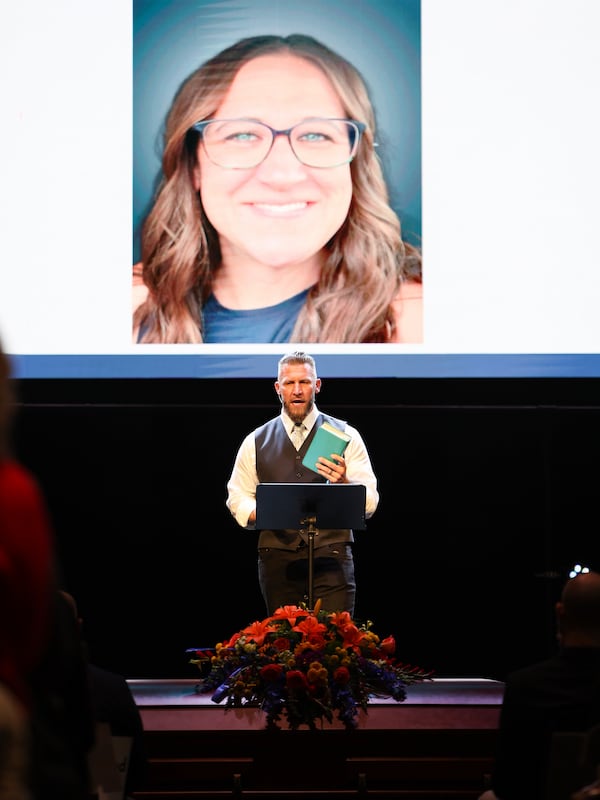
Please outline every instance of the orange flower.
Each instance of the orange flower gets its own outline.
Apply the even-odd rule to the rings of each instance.
[[[327,627],[325,624],[321,623],[313,616],[309,616],[293,627],[293,630],[301,632],[306,638],[315,634],[322,634],[327,631]]]
[[[318,683],[327,684],[328,678],[328,671],[323,665],[318,662],[311,663],[307,672],[307,680],[311,683]]]
[[[287,620],[292,628],[296,624],[296,620],[299,616],[304,617],[308,616],[308,612],[294,605],[287,605],[278,608],[268,620],[276,621]]]
[[[332,613],[330,616],[331,623],[341,630],[342,630],[349,625],[354,625],[351,615],[346,611],[338,613]]]
[[[240,632],[236,632],[227,642],[222,643],[222,648],[228,649],[233,648],[235,644],[240,637],[241,636]]]
[[[241,633],[246,635],[248,639],[254,641],[258,646],[262,645],[267,634],[276,631],[276,627],[270,624],[270,620],[256,621],[242,630]]]
[[[343,648],[351,648],[357,652],[360,650],[359,645],[365,634],[359,630],[355,624],[349,624],[342,629],[343,637]]]

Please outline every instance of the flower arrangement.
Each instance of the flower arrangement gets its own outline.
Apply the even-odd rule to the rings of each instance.
[[[226,707],[259,706],[266,714],[267,728],[278,728],[283,718],[293,730],[305,725],[312,730],[326,721],[333,722],[334,712],[347,729],[356,728],[359,709],[366,711],[370,696],[386,696],[400,702],[406,699],[406,686],[432,678],[433,672],[397,662],[394,657],[395,641],[391,635],[382,640],[373,630],[371,621],[362,624],[354,621],[348,612],[333,613],[322,611],[318,600],[312,612],[304,606],[282,606],[269,618],[254,622],[211,650],[191,650],[191,663],[208,670],[197,690],[202,693],[212,693],[212,702],[226,701]]]

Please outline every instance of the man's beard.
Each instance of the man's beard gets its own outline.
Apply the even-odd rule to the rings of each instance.
[[[286,411],[288,415],[295,423],[299,423],[303,421],[313,408],[314,403],[314,399],[312,398],[308,400],[307,405],[297,406],[290,402],[286,406]]]

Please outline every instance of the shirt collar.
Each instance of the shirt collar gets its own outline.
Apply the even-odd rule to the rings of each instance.
[[[315,404],[312,409],[303,421],[307,431],[311,431],[320,413]],[[290,435],[295,423],[282,409],[281,416],[286,430]]]

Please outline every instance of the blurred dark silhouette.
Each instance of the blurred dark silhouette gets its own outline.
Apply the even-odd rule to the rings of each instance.
[[[600,574],[590,570],[568,580],[555,607],[559,650],[549,658],[514,671],[507,676],[499,723],[497,755],[491,781],[491,789],[482,794],[479,800],[526,800],[554,798],[551,775],[562,769],[566,797],[581,786],[582,773],[577,769],[568,774],[571,748],[570,738],[578,738],[576,734],[584,734],[600,724]],[[565,757],[564,764],[559,763],[563,752]],[[560,737],[564,745],[559,749]],[[595,768],[589,778],[594,778]]]
[[[144,731],[140,713],[125,677],[117,673],[101,668],[91,662],[83,631],[83,621],[79,614],[78,606],[73,595],[65,591],[60,591],[69,606],[78,628],[83,646],[87,654],[87,670],[92,702],[92,710],[95,723],[105,723],[109,725],[112,737],[125,737],[131,740],[131,747],[125,775],[125,795],[129,796],[141,788],[146,776],[147,761],[144,744]]]
[[[89,800],[89,786],[86,762],[87,753],[93,742],[92,721],[84,658],[73,618],[57,591],[59,574],[53,532],[44,495],[35,477],[12,456],[10,443],[15,407],[15,390],[10,361],[0,346],[0,682],[17,700],[20,713],[12,720],[25,720],[26,735],[11,740],[20,744],[11,757],[13,765],[17,759],[26,787],[18,789],[16,794],[38,800]],[[6,788],[1,797],[12,797]]]

